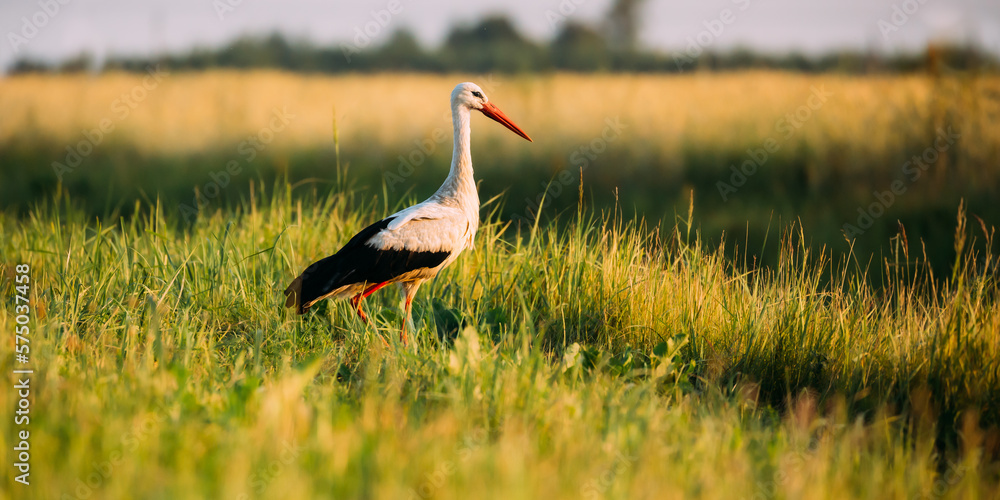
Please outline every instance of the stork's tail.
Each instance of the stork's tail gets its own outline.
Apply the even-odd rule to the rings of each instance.
[[[309,265],[288,287],[284,292],[286,296],[286,307],[295,307],[298,314],[304,314],[314,302],[339,293],[346,287],[358,284],[386,282],[407,271],[423,267],[431,268],[438,265],[450,255],[447,251],[431,252],[412,252],[404,250],[380,250],[365,244],[373,236],[387,227],[394,218],[388,217],[369,226],[357,234],[335,254],[324,258]]]

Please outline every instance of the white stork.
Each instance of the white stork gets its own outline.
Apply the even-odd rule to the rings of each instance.
[[[479,200],[473,172],[470,147],[471,138],[470,112],[476,109],[530,142],[530,137],[489,101],[479,86],[466,82],[456,86],[450,95],[454,132],[454,151],[449,175],[437,192],[425,201],[389,216],[367,227],[353,237],[339,251],[308,266],[285,290],[286,307],[295,307],[298,314],[302,314],[318,301],[328,297],[337,298],[351,297],[351,304],[364,322],[368,320],[361,308],[362,300],[384,286],[394,283],[399,284],[405,299],[405,316],[400,338],[406,344],[406,324],[410,317],[412,300],[421,284],[437,275],[439,271],[454,261],[464,249],[472,246],[479,222]]]

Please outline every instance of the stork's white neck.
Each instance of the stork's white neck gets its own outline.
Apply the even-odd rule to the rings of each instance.
[[[454,143],[453,156],[449,175],[433,197],[444,203],[455,204],[472,214],[478,219],[479,200],[475,182],[471,156],[471,120],[469,107],[453,102],[452,111],[454,134]]]

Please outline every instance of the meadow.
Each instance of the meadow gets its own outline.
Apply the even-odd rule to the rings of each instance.
[[[11,451],[0,454],[3,498],[995,498],[1000,484],[1000,314],[991,197],[995,189],[999,79],[753,74],[588,77],[563,75],[482,83],[489,76],[311,77],[276,74],[170,74],[131,109],[121,95],[142,84],[142,75],[21,77],[0,81],[0,170],[4,176],[0,260],[4,302],[0,331],[15,332],[18,265],[30,265],[30,364],[16,361],[13,333],[1,344],[0,370],[33,369],[30,424],[15,423],[16,390],[0,395],[0,449],[13,450],[19,430],[30,430],[31,485],[20,485]],[[301,319],[284,310],[280,291],[302,267],[333,250],[366,224],[429,193],[446,171],[451,137],[439,142],[449,81],[478,80],[503,110],[537,140],[528,144],[483,120],[475,122],[473,151],[484,207],[476,247],[421,290],[414,307],[415,341],[409,349],[393,341],[400,319],[398,295],[387,290],[367,300],[373,326],[363,325],[345,303],[325,303]],[[900,179],[906,158],[934,146],[937,129],[952,126],[962,134],[868,231],[847,251],[831,247],[855,206]],[[782,136],[779,121],[795,130],[726,202],[715,189],[754,149]],[[116,127],[59,180],[51,166],[106,117]],[[832,93],[802,120],[785,116],[808,104],[818,88]],[[540,193],[556,200],[536,213],[520,200]],[[410,173],[398,164],[416,150],[426,156]],[[617,138],[603,132],[616,120],[626,126]]]
[[[879,260],[889,254],[888,242],[904,224],[911,240],[927,239],[927,256],[937,271],[946,272],[955,258],[949,242],[959,201],[989,225],[1000,224],[993,202],[998,195],[1000,144],[1000,78],[993,74],[895,75],[856,76],[770,72],[698,73],[683,75],[382,75],[326,76],[265,72],[151,73],[146,74],[28,75],[0,80],[0,206],[21,210],[59,190],[86,198],[89,214],[109,219],[130,214],[136,200],[152,204],[159,193],[166,211],[192,222],[194,212],[210,214],[247,196],[252,180],[269,185],[279,179],[367,191],[391,204],[405,197],[421,198],[434,191],[447,169],[451,153],[447,97],[455,82],[474,80],[536,141],[529,144],[485,120],[476,120],[474,154],[484,200],[503,193],[503,216],[522,223],[539,215],[546,224],[577,208],[581,186],[586,204],[599,212],[618,203],[627,217],[671,224],[675,214],[685,212],[693,190],[698,224],[713,245],[725,237],[767,264],[776,264],[777,246],[767,244],[767,235],[799,221],[813,247],[826,247],[840,258],[850,251]],[[331,127],[336,116],[343,170],[338,174]]]

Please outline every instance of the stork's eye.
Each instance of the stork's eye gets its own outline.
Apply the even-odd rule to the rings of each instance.
[[[477,91],[473,91],[472,94],[474,96],[481,99],[483,98],[483,94],[481,92]]]

